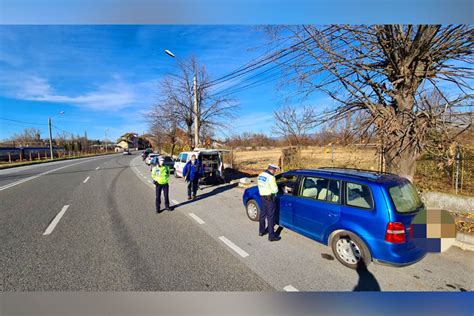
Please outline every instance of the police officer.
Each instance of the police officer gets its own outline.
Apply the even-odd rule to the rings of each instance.
[[[276,206],[276,202],[275,197],[278,192],[278,187],[274,176],[278,168],[278,167],[272,164],[269,164],[267,170],[258,176],[258,188],[261,199],[262,208],[259,219],[259,236],[264,236],[267,232],[269,235],[268,237],[269,241],[277,241],[282,238],[276,235],[274,230],[275,220]],[[265,228],[265,219],[267,219],[268,224],[267,228]]]
[[[151,175],[155,185],[156,197],[156,212],[159,213],[163,210],[160,209],[161,205],[161,192],[163,191],[165,202],[165,210],[172,210],[174,207],[170,207],[169,196],[169,183],[170,169],[168,165],[164,165],[164,158],[160,157],[158,159],[158,165],[155,165],[152,169]]]

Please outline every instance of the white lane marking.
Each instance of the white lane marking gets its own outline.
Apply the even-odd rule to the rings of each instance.
[[[37,178],[44,175],[63,169],[69,167],[87,162],[88,162],[91,160],[97,159],[98,158],[93,158],[86,161],[82,161],[77,163],[70,164],[65,166],[50,170],[44,172],[37,175],[26,178],[0,187],[0,191],[13,187],[20,184]]]
[[[96,167],[96,170],[99,170],[100,167],[98,167],[100,166]]]
[[[189,213],[190,218],[191,217],[197,222],[202,225],[202,224],[206,223],[203,220],[193,213]]]
[[[291,285],[288,285],[283,288],[283,289],[288,292],[296,292],[300,291]]]
[[[82,182],[85,183],[90,179],[90,176],[89,176]]]
[[[176,205],[180,203],[181,202],[179,202],[176,200],[172,200],[172,202]]]
[[[49,235],[54,229],[66,211],[69,207],[69,205],[64,205],[60,212],[59,212],[47,228],[43,234],[44,235]]]
[[[225,237],[223,236],[217,237],[228,246],[242,257],[246,257],[250,255],[242,249],[236,245],[231,241]]]

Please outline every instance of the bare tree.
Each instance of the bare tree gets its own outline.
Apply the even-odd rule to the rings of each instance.
[[[286,62],[291,70],[291,77],[298,85],[300,94],[307,95],[317,91],[322,91],[337,101],[338,105],[320,115],[320,121],[325,122],[340,119],[353,112],[363,112],[367,117],[358,128],[361,133],[372,131],[384,143],[387,170],[412,179],[415,168],[415,163],[425,146],[426,135],[439,126],[448,111],[471,95],[472,89],[470,80],[474,78],[472,69],[473,27],[466,25],[451,25],[447,26],[433,25],[393,25],[353,26],[337,25],[322,27],[303,25],[283,28],[279,35],[292,40],[292,47],[295,57]],[[419,106],[429,91],[437,91],[443,100],[445,106],[441,112],[434,112]]]
[[[431,113],[430,117],[441,118],[432,122],[431,125],[436,127],[430,129],[425,138],[425,151],[431,157],[437,160],[439,169],[446,172],[455,162],[456,147],[461,145],[459,136],[467,131],[472,131],[473,116],[472,106],[468,98],[464,102],[460,102],[454,107],[449,107],[446,103],[441,94],[435,91],[422,98],[417,106],[426,112]],[[456,107],[462,107],[469,109],[466,111],[457,111]]]
[[[21,133],[17,133],[13,135],[10,139],[12,142],[18,143],[19,146],[25,145],[29,145],[34,143],[36,144],[41,143],[41,132],[39,129],[33,128],[25,128]]]
[[[196,59],[190,59],[188,62],[179,64],[179,75],[175,76],[168,76],[161,82],[159,103],[161,108],[160,112],[173,112],[176,118],[176,126],[185,129],[190,147],[195,147],[199,144],[193,144],[193,140],[194,136],[192,127],[195,122],[194,103],[193,74],[197,75],[197,97],[199,112],[197,113],[199,125],[198,130],[201,137],[203,132],[207,133],[216,128],[225,128],[227,125],[226,120],[233,117],[238,104],[232,99],[225,97],[220,97],[211,93],[210,78],[204,66],[199,66]]]
[[[168,144],[170,145],[170,154],[172,157],[178,140],[177,133],[180,117],[182,120],[182,114],[178,105],[173,99],[169,98],[164,101],[164,102],[154,105],[147,115],[153,135],[155,136],[155,140],[159,145]]]
[[[282,107],[274,112],[275,124],[273,130],[276,134],[280,135],[286,138],[290,145],[291,146],[295,145],[299,147],[301,144],[304,137],[308,136],[308,134],[314,130],[318,123],[316,119],[316,112],[314,107],[308,106],[299,107],[287,105]]]

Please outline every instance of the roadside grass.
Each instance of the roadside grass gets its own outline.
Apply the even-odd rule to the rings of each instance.
[[[90,157],[107,155],[114,154],[116,153],[114,152],[110,153],[88,154],[87,154],[71,157],[65,157],[50,159],[26,161],[21,161],[23,162],[18,161],[10,163],[6,162],[0,162],[0,170],[22,166],[41,164],[58,161],[69,160]]]

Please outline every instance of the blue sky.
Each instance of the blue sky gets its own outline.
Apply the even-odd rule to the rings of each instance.
[[[183,59],[194,55],[214,78],[224,75],[263,53],[268,39],[265,33],[253,26],[124,26],[0,26],[0,117],[28,122],[34,124],[23,124],[4,120],[0,121],[0,139],[5,139],[27,127],[38,127],[45,138],[47,131],[47,118],[63,110],[66,114],[53,117],[54,133],[63,130],[81,135],[87,130],[89,138],[103,138],[106,128],[111,139],[115,139],[125,132],[133,131],[140,133],[148,129],[143,115],[158,97],[157,83],[167,74],[177,72],[176,61],[164,54],[163,50],[167,48]],[[244,130],[251,132],[269,132],[273,110],[284,101],[275,90],[276,82],[271,82],[233,95],[240,103],[239,115],[232,123],[232,128],[217,136],[230,135]]]

